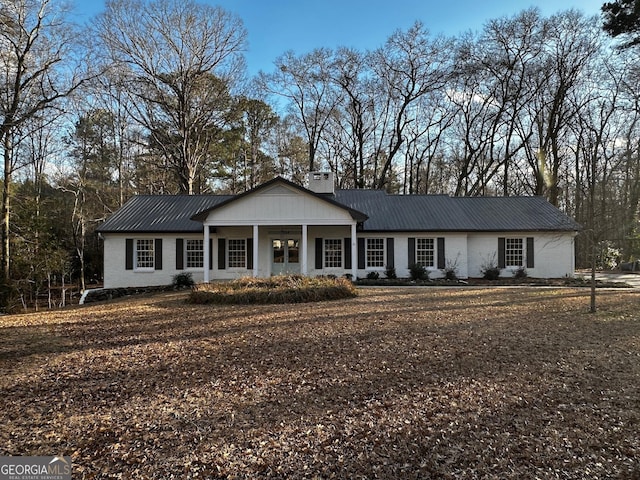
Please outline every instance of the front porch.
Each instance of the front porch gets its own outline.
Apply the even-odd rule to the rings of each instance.
[[[357,278],[357,265],[352,259],[358,259],[356,233],[358,224],[354,220],[347,225],[272,224],[236,225],[226,225],[222,226],[205,224],[203,247],[203,264],[210,266],[204,269],[204,283],[219,279],[231,279],[249,275],[256,277],[265,277],[284,274],[319,275],[334,275],[339,276],[350,274],[353,278]]]

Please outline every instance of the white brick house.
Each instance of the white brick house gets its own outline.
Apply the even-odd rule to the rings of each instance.
[[[574,275],[574,239],[581,226],[540,197],[451,197],[443,195],[389,195],[380,190],[334,190],[332,173],[311,173],[307,189],[279,177],[240,195],[230,196],[203,195],[187,196],[158,195],[134,197],[97,229],[104,241],[104,284],[105,288],[161,285],[170,284],[174,275],[189,271],[197,282],[252,276],[261,277],[286,273],[309,275],[350,275],[354,278],[362,278],[372,271],[382,272],[393,266],[398,277],[409,277],[409,265],[417,263],[426,267],[432,279],[441,276],[446,267],[455,268],[458,278],[482,277],[482,269],[492,263],[500,267],[502,276],[511,276],[514,270],[524,267],[530,277],[554,278]]]

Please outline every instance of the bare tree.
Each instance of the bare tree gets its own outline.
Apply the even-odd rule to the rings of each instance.
[[[232,102],[229,92],[243,72],[246,32],[240,19],[219,7],[212,7],[188,1],[162,0],[147,2],[140,0],[112,0],[107,2],[105,11],[96,21],[97,34],[104,44],[105,60],[112,63],[115,76],[123,80],[121,84],[133,101],[129,104],[131,116],[146,129],[155,147],[159,149],[178,177],[180,192],[194,194],[194,184],[209,156],[210,147],[228,122]]]
[[[545,195],[552,204],[558,205],[561,191],[559,174],[562,166],[567,158],[566,132],[570,124],[579,113],[581,106],[570,101],[572,93],[589,80],[590,65],[597,57],[601,44],[601,36],[595,18],[586,18],[579,12],[570,10],[551,17],[544,21],[544,40],[545,44],[538,73],[534,80],[536,84],[534,97],[528,105],[527,122],[531,129],[525,135],[532,134],[532,141],[538,142],[535,149],[532,145],[526,149],[528,165],[534,174],[533,192],[538,195]]]
[[[342,100],[331,80],[330,66],[333,53],[328,49],[317,49],[305,55],[297,56],[291,50],[276,59],[274,73],[267,74],[261,71],[258,78],[258,85],[268,93],[285,98],[291,111],[303,126],[308,144],[308,159],[309,171],[317,169],[316,153],[324,131],[336,107]]]
[[[339,183],[343,188],[348,185],[358,188],[364,188],[369,185],[366,172],[368,151],[367,151],[374,126],[372,116],[373,103],[371,87],[371,71],[365,55],[353,49],[345,48],[338,48],[334,57],[331,70],[331,78],[341,93],[342,101],[337,105],[331,118],[331,124],[324,137],[327,144],[332,145],[337,157],[332,168],[336,174]]]
[[[391,35],[384,46],[370,54],[369,61],[375,76],[382,99],[382,110],[388,114],[388,122],[384,127],[387,131],[387,136],[381,135],[377,150],[379,153],[381,166],[375,170],[375,186],[382,189],[389,181],[389,175],[396,156],[405,140],[405,128],[414,120],[409,113],[410,106],[425,94],[443,89],[450,75],[451,41],[441,37],[432,39],[422,23],[417,22],[405,32],[398,31]]]
[[[414,194],[446,193],[443,189],[444,185],[434,179],[438,175],[435,171],[438,164],[438,158],[441,154],[442,145],[453,122],[455,109],[447,99],[445,94],[440,92],[432,92],[418,100],[411,110],[414,120],[407,128],[407,140],[404,152],[405,156],[403,194]]]
[[[81,70],[82,56],[78,47],[76,31],[72,25],[65,23],[53,1],[49,0],[0,0],[0,52],[0,140],[4,156],[4,168],[2,202],[2,234],[1,275],[4,282],[9,280],[10,258],[10,187],[13,175],[21,166],[13,155],[16,130],[30,119],[56,107],[58,101],[67,96],[87,79],[87,72]]]

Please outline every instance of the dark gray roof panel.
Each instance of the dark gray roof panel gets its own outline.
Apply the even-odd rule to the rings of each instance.
[[[466,231],[470,232],[487,231],[493,232],[508,231],[579,231],[581,226],[541,197],[451,197],[443,195],[387,195],[384,191],[364,190],[337,190],[334,195],[317,195],[329,201],[342,205],[354,213],[354,217],[365,219],[362,230],[375,232],[386,231],[429,232]],[[202,232],[202,223],[191,218],[232,200],[235,196],[225,195],[198,195],[194,196],[178,195],[143,195],[135,196],[98,228],[98,232]]]
[[[101,232],[203,232],[202,222],[191,220],[192,216],[199,212],[209,209],[222,202],[228,200],[232,196],[224,195],[141,195],[133,197],[120,209],[110,217],[97,230]]]
[[[476,226],[476,230],[497,231],[576,231],[583,229],[579,224],[541,197],[454,197],[450,199],[457,203],[468,219]]]
[[[435,232],[456,231],[579,231],[581,226],[541,197],[451,197],[443,195],[388,195],[381,191],[339,190],[335,194],[336,201],[367,213],[369,218],[364,224],[364,231],[431,231]]]

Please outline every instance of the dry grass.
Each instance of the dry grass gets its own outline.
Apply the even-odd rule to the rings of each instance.
[[[588,315],[588,291],[565,289],[363,289],[355,299],[313,304],[249,306],[215,306],[186,305],[185,294],[165,294],[45,314],[0,318],[0,394],[1,402],[0,455],[72,455],[74,478],[467,478],[526,479],[640,478],[640,294],[630,291],[599,291],[599,313]]]

